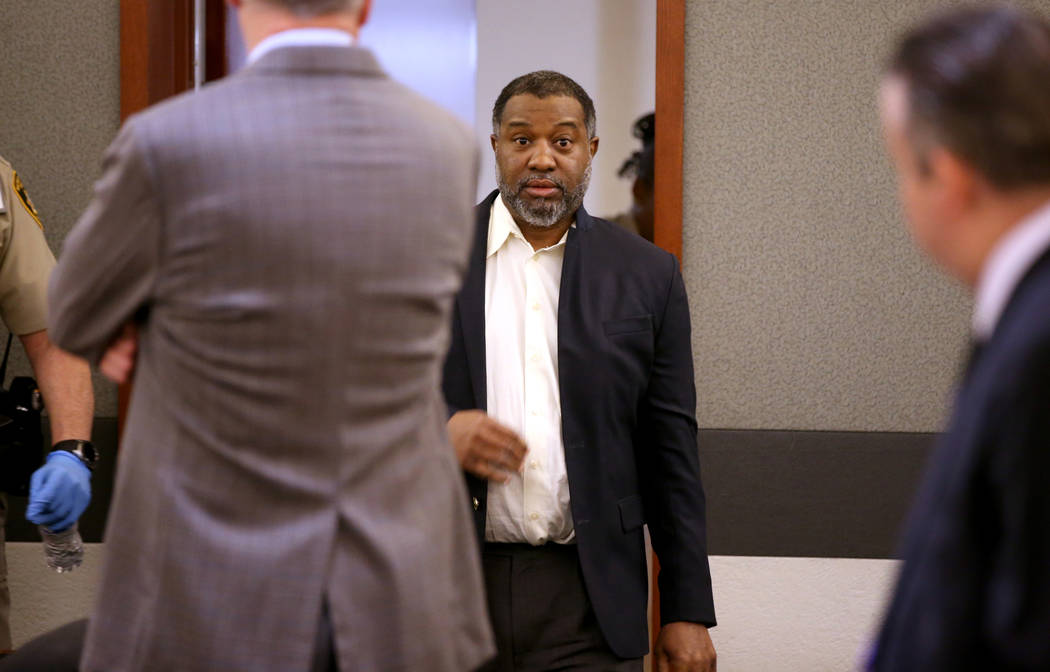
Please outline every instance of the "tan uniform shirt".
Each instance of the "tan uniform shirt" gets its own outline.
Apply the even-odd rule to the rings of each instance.
[[[0,156],[0,317],[12,333],[22,335],[42,330],[47,327],[46,293],[49,276],[56,261],[48,246],[37,213],[11,165]],[[12,647],[9,623],[10,599],[7,583],[6,559],[4,552],[4,527],[7,507],[5,498],[0,493],[0,652]]]
[[[49,276],[55,264],[55,259],[47,244],[39,218],[15,171],[4,159],[0,157],[0,317],[12,333],[22,335],[42,330],[47,326],[46,295]]]

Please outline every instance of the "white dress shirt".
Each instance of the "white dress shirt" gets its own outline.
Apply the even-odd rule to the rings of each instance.
[[[982,268],[978,281],[972,325],[974,337],[983,342],[990,338],[1009,300],[1027,271],[1050,246],[1050,202],[1009,230],[996,245]]]
[[[562,437],[557,343],[560,282],[567,234],[555,245],[535,251],[524,237],[500,196],[496,198],[490,214],[487,254],[485,308],[487,413],[494,419],[520,434],[527,446],[522,473],[512,475],[508,484],[489,483],[485,537],[487,541],[540,545],[547,542],[568,543],[574,540],[574,530],[569,503],[569,491]]]
[[[351,47],[355,41],[351,34],[337,29],[315,28],[303,28],[286,30],[272,35],[259,42],[250,52],[248,58],[248,64],[253,63],[269,52],[283,47],[328,46]]]

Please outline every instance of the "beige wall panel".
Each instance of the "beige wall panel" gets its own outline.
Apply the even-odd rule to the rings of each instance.
[[[100,544],[85,544],[84,564],[71,573],[58,574],[46,566],[41,543],[7,543],[6,548],[12,606],[10,619],[13,643],[16,649],[36,637],[72,621],[87,617],[91,611],[97,594],[104,546]]]
[[[843,672],[859,669],[878,627],[898,569],[898,562],[891,560],[717,556],[710,559],[719,626],[710,632],[718,653],[718,669],[733,672]]]
[[[65,236],[90,199],[94,180],[98,177],[101,155],[119,127],[119,3],[114,0],[38,0],[22,2],[4,2],[0,17],[0,153],[16,167],[44,221],[49,242],[57,257]],[[98,399],[96,415],[117,416],[115,388],[98,378],[96,388]],[[16,373],[29,373],[20,348],[15,348]]]

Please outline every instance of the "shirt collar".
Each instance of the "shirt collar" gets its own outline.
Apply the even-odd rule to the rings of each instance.
[[[531,247],[531,245],[524,236],[503,200],[502,195],[496,195],[490,213],[487,250],[486,257],[491,257],[499,251],[510,237],[516,237]],[[567,240],[568,230],[558,242],[540,251],[554,249],[565,244]],[[570,227],[575,229],[575,221]]]
[[[1050,202],[1009,230],[994,247],[983,267],[978,280],[972,324],[973,334],[979,340],[986,340],[990,338],[1010,298],[1025,274],[1050,245]]]
[[[282,31],[269,36],[260,42],[253,48],[248,57],[248,62],[253,63],[269,52],[280,48],[289,47],[326,46],[351,47],[354,43],[354,38],[351,34],[341,30],[326,28],[300,28]]]

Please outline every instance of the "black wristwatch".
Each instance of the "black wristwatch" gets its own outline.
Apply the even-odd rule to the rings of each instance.
[[[58,442],[52,446],[52,452],[59,451],[63,451],[71,453],[81,460],[90,470],[94,470],[99,458],[98,452],[90,441],[69,439]]]

